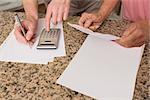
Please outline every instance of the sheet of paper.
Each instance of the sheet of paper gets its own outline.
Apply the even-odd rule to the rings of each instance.
[[[36,33],[37,37],[37,39],[35,40],[37,40],[34,44],[32,48],[31,48],[27,45],[25,45],[21,43],[19,43],[16,39],[14,35],[14,30],[11,32],[7,38],[3,43],[0,48],[0,60],[3,61],[20,62],[28,63],[41,64],[47,64],[50,60],[50,62],[53,61],[54,57],[64,56],[66,55],[65,50],[64,39],[63,28],[62,23],[60,23],[56,26],[55,27],[60,28],[61,28],[61,32],[58,48],[55,50],[46,49],[48,50],[42,50],[36,49],[36,47],[38,43],[39,37],[39,33],[41,33],[42,29],[43,29],[45,24],[44,23],[44,19],[40,19],[38,23],[38,29]],[[52,24],[51,23],[51,27],[54,27]]]
[[[91,30],[87,28],[85,28],[81,26],[74,24],[69,23],[67,24],[74,28],[84,33],[98,37],[106,40],[115,40],[119,38],[119,37],[109,34],[104,34],[96,32],[94,32]]]
[[[16,40],[14,34],[14,29],[3,43],[0,48],[0,61],[13,62],[27,63],[36,64],[48,64],[46,63],[51,62],[55,59],[53,58],[51,58],[47,56],[43,56],[40,52],[39,55],[35,52],[34,51],[34,50],[29,48],[28,46],[22,44],[17,41]]]
[[[86,39],[82,46],[68,66],[60,77],[57,81],[57,83],[69,88],[73,90],[89,96],[95,98],[99,100],[132,100],[135,85],[136,77],[136,76],[141,59],[144,47],[129,48],[125,48],[112,41],[107,41],[96,37],[91,35],[89,35]]]

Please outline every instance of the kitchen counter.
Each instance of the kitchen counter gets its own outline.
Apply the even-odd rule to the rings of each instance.
[[[92,100],[93,98],[84,95],[77,92],[71,90],[60,85],[56,84],[56,81],[63,72],[79,49],[84,41],[87,35],[67,25],[67,22],[76,23],[77,23],[79,17],[71,17],[65,22],[64,23],[64,32],[66,51],[67,56],[55,58],[54,62],[51,62],[47,64],[49,65],[31,64],[20,63],[2,62],[0,60],[0,100]],[[149,77],[150,77],[148,72],[150,67],[150,63],[147,61],[150,60],[150,51],[149,53],[150,47],[147,45],[144,51],[140,67],[139,68],[137,76],[136,83],[133,100],[148,100],[148,96],[150,96],[150,94],[148,94],[148,90],[150,90],[150,84]],[[4,41],[13,28],[14,26],[14,16],[16,12],[0,12],[0,45]],[[119,20],[113,20],[107,19],[103,24],[97,31],[99,32],[106,33],[115,34],[113,35],[121,36],[121,33],[125,30],[126,26],[129,22],[128,22],[124,20],[117,19]],[[20,12],[17,12],[21,18],[22,15],[24,18],[24,13]],[[42,17],[45,15],[41,14],[38,16]]]

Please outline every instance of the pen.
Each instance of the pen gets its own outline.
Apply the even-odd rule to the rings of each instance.
[[[24,37],[26,36],[26,32],[22,25],[20,20],[17,14],[15,14],[15,19],[19,26],[20,26],[22,33]],[[27,41],[29,45],[30,49],[31,47],[31,46],[29,42],[30,41]]]

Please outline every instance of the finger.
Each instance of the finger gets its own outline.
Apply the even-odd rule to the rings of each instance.
[[[31,40],[34,34],[33,31],[29,30],[29,32],[28,30],[26,34],[26,38],[29,42]]]
[[[27,41],[23,35],[22,36],[21,29],[20,28],[16,26],[15,31],[14,33],[17,40],[22,43],[27,44]]]
[[[31,40],[35,33],[36,28],[35,27],[34,25],[30,24],[28,27],[29,29],[26,34],[26,38],[29,42]]]
[[[90,19],[89,19],[85,21],[84,26],[86,28],[87,28],[92,24],[92,20]]]
[[[78,24],[81,26],[85,25],[84,24],[84,23],[82,16],[79,20]]]
[[[145,37],[143,33],[144,32],[139,29],[136,29],[134,32],[132,37],[133,39],[132,44],[133,42],[133,46],[140,46],[144,44],[145,42],[146,44],[146,40]],[[135,35],[136,35],[136,36],[135,37]]]
[[[37,38],[34,38],[30,40],[32,41],[30,42],[35,43],[36,39]]]
[[[127,37],[136,29],[136,25],[135,24],[131,24],[125,31],[126,32],[124,32],[122,37]]]
[[[79,24],[80,26],[84,26],[84,23],[87,19],[87,17],[85,13],[83,13],[79,20]]]
[[[70,8],[68,4],[64,11],[63,20],[67,20],[69,12],[69,8]]]
[[[30,40],[31,42],[37,39],[36,35],[34,33],[32,37]]]
[[[98,26],[90,26],[89,29],[93,31],[94,31],[100,27]]]
[[[92,25],[88,28],[94,31],[100,27],[101,23],[92,23]]]
[[[56,7],[55,7],[52,12],[52,20],[54,25],[58,24],[57,23],[58,12],[58,8]]]
[[[143,41],[137,42],[139,43],[135,43],[131,42],[133,43],[128,43],[118,40],[120,39],[114,41],[121,45],[128,48],[134,47],[138,47],[142,46],[145,42]]]
[[[49,31],[50,31],[50,23],[52,14],[51,7],[48,7],[47,10],[45,20],[46,26],[46,30]]]
[[[129,48],[131,46],[129,45],[123,41],[119,39],[118,39],[113,42],[115,42],[124,47]]]
[[[60,7],[58,11],[58,13],[57,22],[61,22],[62,21],[63,13],[63,7]]]
[[[32,39],[37,38],[36,34],[33,34]]]
[[[24,29],[25,27],[25,30],[29,30],[28,25],[26,21],[22,21],[22,25]]]
[[[135,47],[139,47],[145,44],[145,43],[144,39],[143,41],[141,41],[135,45]]]
[[[132,47],[136,46],[139,42],[140,40],[141,42],[142,37],[139,36],[141,36],[140,33],[136,32],[138,31],[137,30],[133,31],[132,33],[129,33],[131,34],[126,37],[122,37],[118,40],[116,40],[116,42],[125,47]]]

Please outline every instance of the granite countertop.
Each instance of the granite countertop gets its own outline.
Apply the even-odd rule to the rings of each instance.
[[[74,29],[67,25],[67,22],[76,23],[77,23],[78,17],[71,17],[65,22],[64,23],[64,29],[65,43],[67,56],[55,58],[54,62],[49,63],[48,65],[32,64],[19,63],[3,62],[0,61],[0,100],[90,100],[94,98],[92,98],[71,90],[55,83],[56,81],[63,72],[67,66],[81,46],[85,39],[87,35]],[[150,58],[149,54],[150,54],[148,45],[147,45],[144,51],[143,57],[138,72],[137,76],[136,83],[133,100],[148,100],[148,96],[150,96],[150,94],[148,94],[148,90],[150,90],[149,72],[148,74],[150,63],[149,65],[148,61]],[[0,45],[4,41],[13,28],[14,24],[14,16],[15,12],[0,12]],[[126,26],[129,22],[122,20],[117,19],[119,20],[106,20],[102,26],[97,30],[98,32],[109,33],[120,36],[122,35],[118,33],[121,33],[125,30]],[[19,16],[24,16],[24,13],[18,12]],[[40,16],[43,17],[42,13]]]

